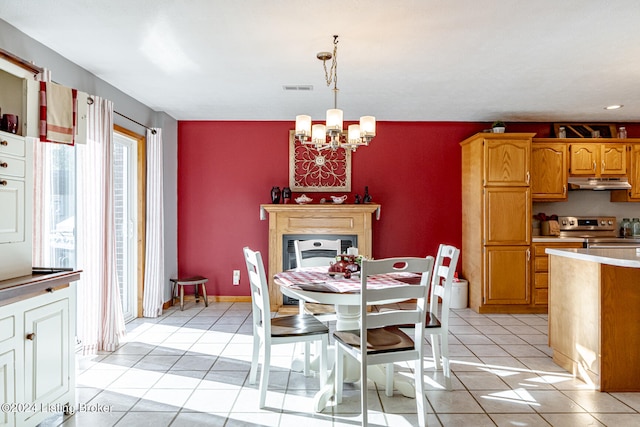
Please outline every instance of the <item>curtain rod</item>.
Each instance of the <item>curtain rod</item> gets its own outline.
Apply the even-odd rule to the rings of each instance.
[[[155,135],[157,133],[155,129],[148,127],[139,122],[128,117],[114,110],[114,113],[130,121],[151,131],[151,133]]]
[[[155,135],[157,132],[156,130],[145,125],[125,115],[114,110],[114,114],[116,114],[146,129],[151,131],[151,133]],[[92,100],[94,99],[89,96],[88,98],[87,96],[87,104],[91,105],[94,101]]]

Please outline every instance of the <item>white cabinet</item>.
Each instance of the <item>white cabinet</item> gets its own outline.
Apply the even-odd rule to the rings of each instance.
[[[6,60],[0,58],[0,106],[3,114],[13,114],[18,116],[18,126],[16,133],[0,132],[0,280],[29,275],[32,269],[32,244],[33,168],[33,139],[38,137],[38,83],[34,78],[32,72]]]
[[[32,139],[0,131],[0,205],[2,209],[0,213],[0,257],[2,261],[0,272],[0,280],[16,277],[30,275],[32,268],[32,253],[31,230],[33,194],[32,159]]]
[[[21,405],[13,411],[0,412],[0,427],[12,426],[21,427],[35,426],[55,413],[47,408],[60,408],[64,405],[75,406],[75,359],[74,355],[75,295],[75,283],[54,288],[49,292],[42,292],[35,296],[0,307],[0,390],[0,403]]]

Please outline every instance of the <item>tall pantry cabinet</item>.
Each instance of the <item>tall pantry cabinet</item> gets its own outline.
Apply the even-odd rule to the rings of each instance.
[[[469,303],[471,308],[480,313],[526,311],[531,302],[529,279],[530,272],[531,214],[530,157],[532,139],[535,134],[523,133],[500,134],[496,133],[479,133],[461,142],[462,152],[462,273],[469,283]]]

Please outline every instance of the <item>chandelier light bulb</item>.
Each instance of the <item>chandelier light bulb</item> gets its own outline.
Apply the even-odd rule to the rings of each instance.
[[[312,142],[316,144],[316,145],[321,144],[326,144],[326,129],[325,125],[320,124],[316,124],[312,126]]]
[[[339,109],[328,109],[326,115],[326,126],[328,130],[334,130],[343,131],[343,111]]]
[[[297,115],[296,118],[295,134],[301,136],[307,136],[311,134],[311,116],[307,115]]]
[[[376,134],[376,122],[375,117],[371,116],[364,116],[360,118],[360,128],[363,136],[367,136],[374,137]]]

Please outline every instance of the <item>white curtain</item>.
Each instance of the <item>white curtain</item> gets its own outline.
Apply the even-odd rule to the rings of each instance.
[[[163,191],[163,157],[161,128],[147,130],[146,139],[147,144],[146,211],[146,249],[143,310],[143,317],[156,317],[162,314],[165,279],[164,274],[164,234]]]
[[[77,191],[78,197],[78,269],[82,270],[81,279],[78,285],[78,336],[82,343],[83,354],[92,354],[99,350],[112,351],[116,349],[125,333],[125,326],[116,271],[114,203],[112,156],[113,152],[113,105],[111,101],[94,96],[92,105],[89,105],[87,120],[87,144],[76,146],[78,158]]]

